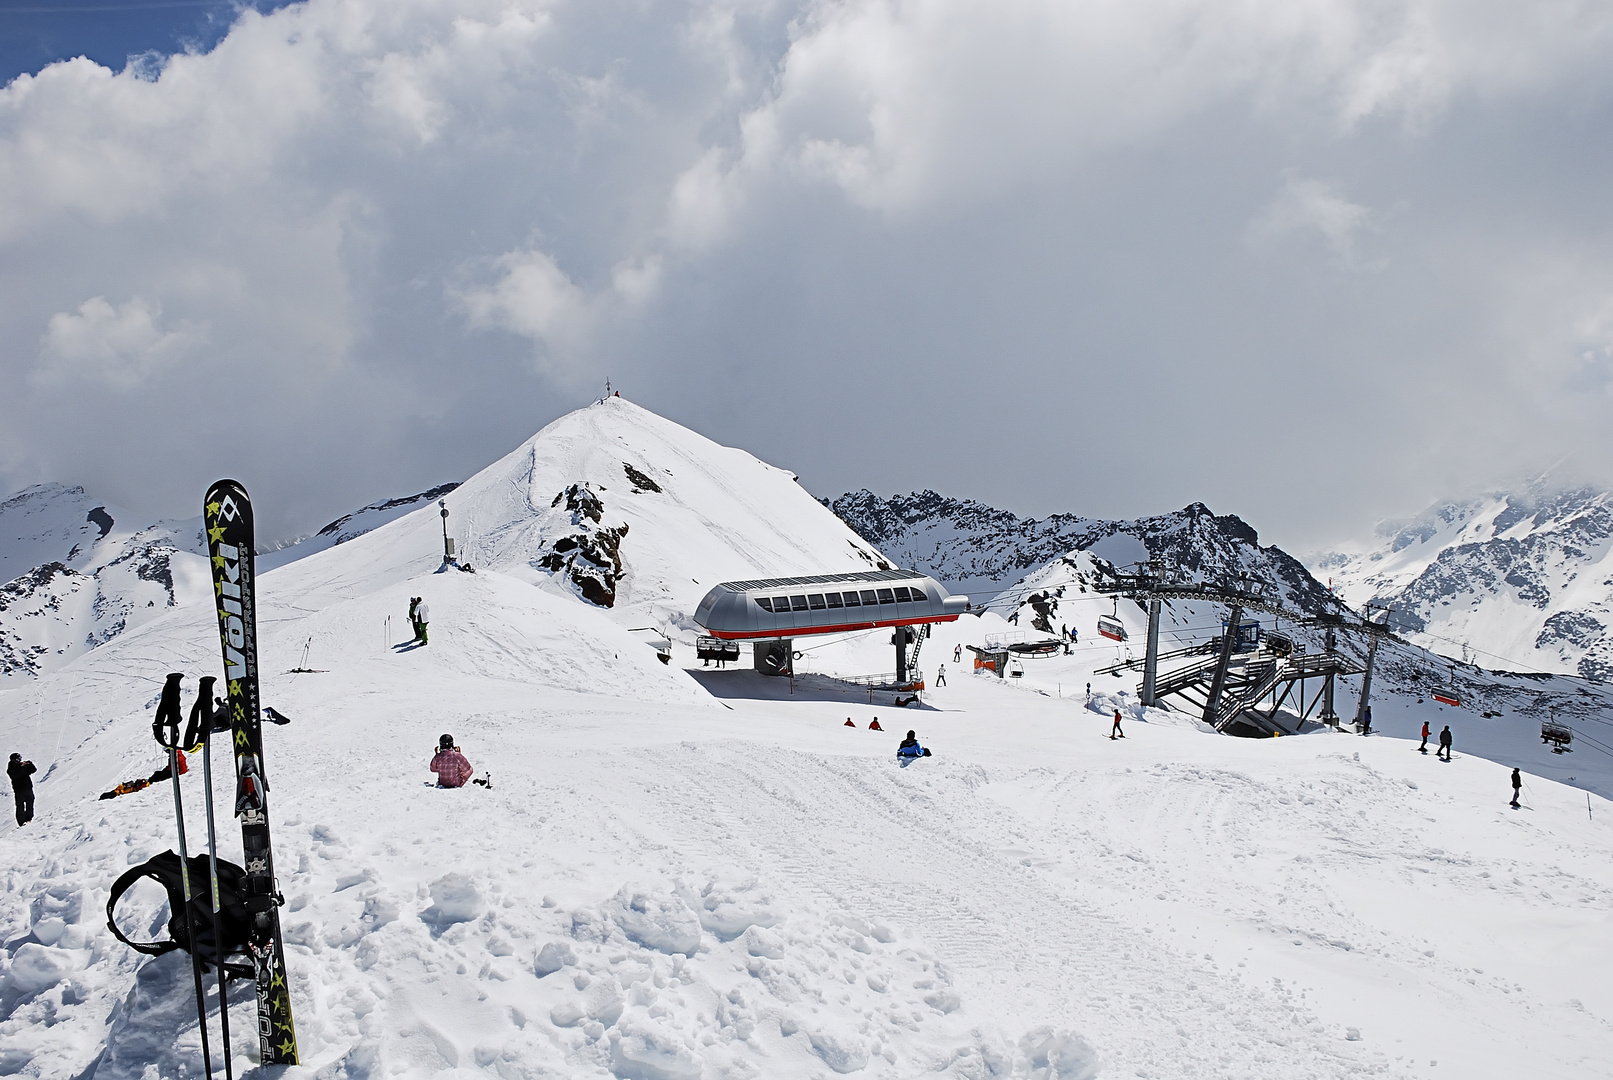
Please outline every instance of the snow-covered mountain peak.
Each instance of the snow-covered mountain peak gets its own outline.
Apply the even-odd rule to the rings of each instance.
[[[1549,671],[1573,671],[1598,680],[1613,672],[1613,643],[1607,636],[1613,609],[1613,494],[1585,487],[1553,489],[1536,482],[1520,493],[1495,492],[1467,500],[1438,503],[1413,520],[1382,524],[1369,542],[1315,557],[1313,565],[1353,606],[1371,601],[1392,606],[1392,624],[1450,655],[1466,644],[1511,667]]]
[[[464,482],[447,499],[447,527],[461,563],[500,571],[595,602],[607,599],[617,622],[693,632],[690,616],[705,592],[716,582],[750,577],[862,570],[888,565],[883,555],[800,488],[793,473],[766,463],[744,451],[723,446],[620,397],[611,397],[558,418],[503,458]],[[410,560],[385,572],[410,574],[443,554],[443,521],[433,504],[344,547],[387,548],[378,566],[396,557]],[[579,493],[598,504],[597,515],[578,511]]]

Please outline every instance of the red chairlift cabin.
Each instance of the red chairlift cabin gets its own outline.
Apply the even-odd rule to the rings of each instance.
[[[1097,631],[1102,637],[1119,642],[1125,642],[1128,638],[1124,625],[1118,618],[1111,616],[1105,616],[1099,615],[1097,622]]]

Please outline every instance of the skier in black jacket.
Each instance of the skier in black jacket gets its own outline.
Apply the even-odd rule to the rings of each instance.
[[[1445,725],[1442,730],[1439,737],[1439,750],[1435,757],[1441,757],[1448,762],[1451,760],[1451,754],[1453,739],[1452,734],[1448,725]]]
[[[36,771],[35,765],[30,761],[22,760],[20,753],[13,752],[8,762],[7,774],[12,785],[16,808],[16,817],[19,827],[30,822],[34,815],[34,796],[32,776]]]
[[[1520,792],[1522,785],[1522,781],[1520,769],[1516,767],[1512,770],[1511,778],[1512,794],[1511,807],[1515,809],[1520,807]]]

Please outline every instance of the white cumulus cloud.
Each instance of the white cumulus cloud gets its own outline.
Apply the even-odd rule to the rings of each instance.
[[[32,375],[39,382],[91,383],[120,391],[129,391],[159,369],[183,359],[185,355],[206,342],[205,330],[183,319],[171,328],[161,327],[161,306],[137,297],[115,306],[99,295],[82,302],[75,312],[59,312],[51,316],[41,345],[40,363]]]

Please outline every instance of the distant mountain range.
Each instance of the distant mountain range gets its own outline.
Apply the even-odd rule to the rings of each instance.
[[[1311,563],[1318,577],[1331,577],[1335,588],[1354,607],[1369,602],[1390,606],[1389,624],[1431,648],[1453,656],[1469,646],[1487,665],[1574,673],[1602,682],[1613,674],[1613,495],[1587,488],[1553,491],[1538,486],[1522,493],[1497,493],[1466,501],[1438,503],[1413,520],[1385,523],[1367,545],[1317,556]]]
[[[0,504],[0,676],[36,676],[52,671],[97,646],[149,622],[176,606],[210,599],[211,588],[199,516],[186,520],[152,522],[95,499],[81,487],[46,483],[28,487]],[[406,498],[379,500],[340,518],[305,539],[259,556],[259,570],[272,569],[352,539],[449,493],[457,485],[446,484]]]
[[[1296,559],[1274,545],[1261,546],[1257,531],[1235,515],[1218,515],[1200,502],[1171,513],[1129,520],[1105,520],[1063,513],[1042,519],[1023,518],[972,500],[949,498],[928,490],[884,499],[864,489],[823,502],[849,525],[898,564],[918,568],[982,603],[1013,587],[1020,579],[1073,552],[1084,551],[1119,567],[1150,558],[1192,582],[1236,582],[1244,577],[1273,583],[1287,604],[1310,613],[1333,606],[1326,588]]]

